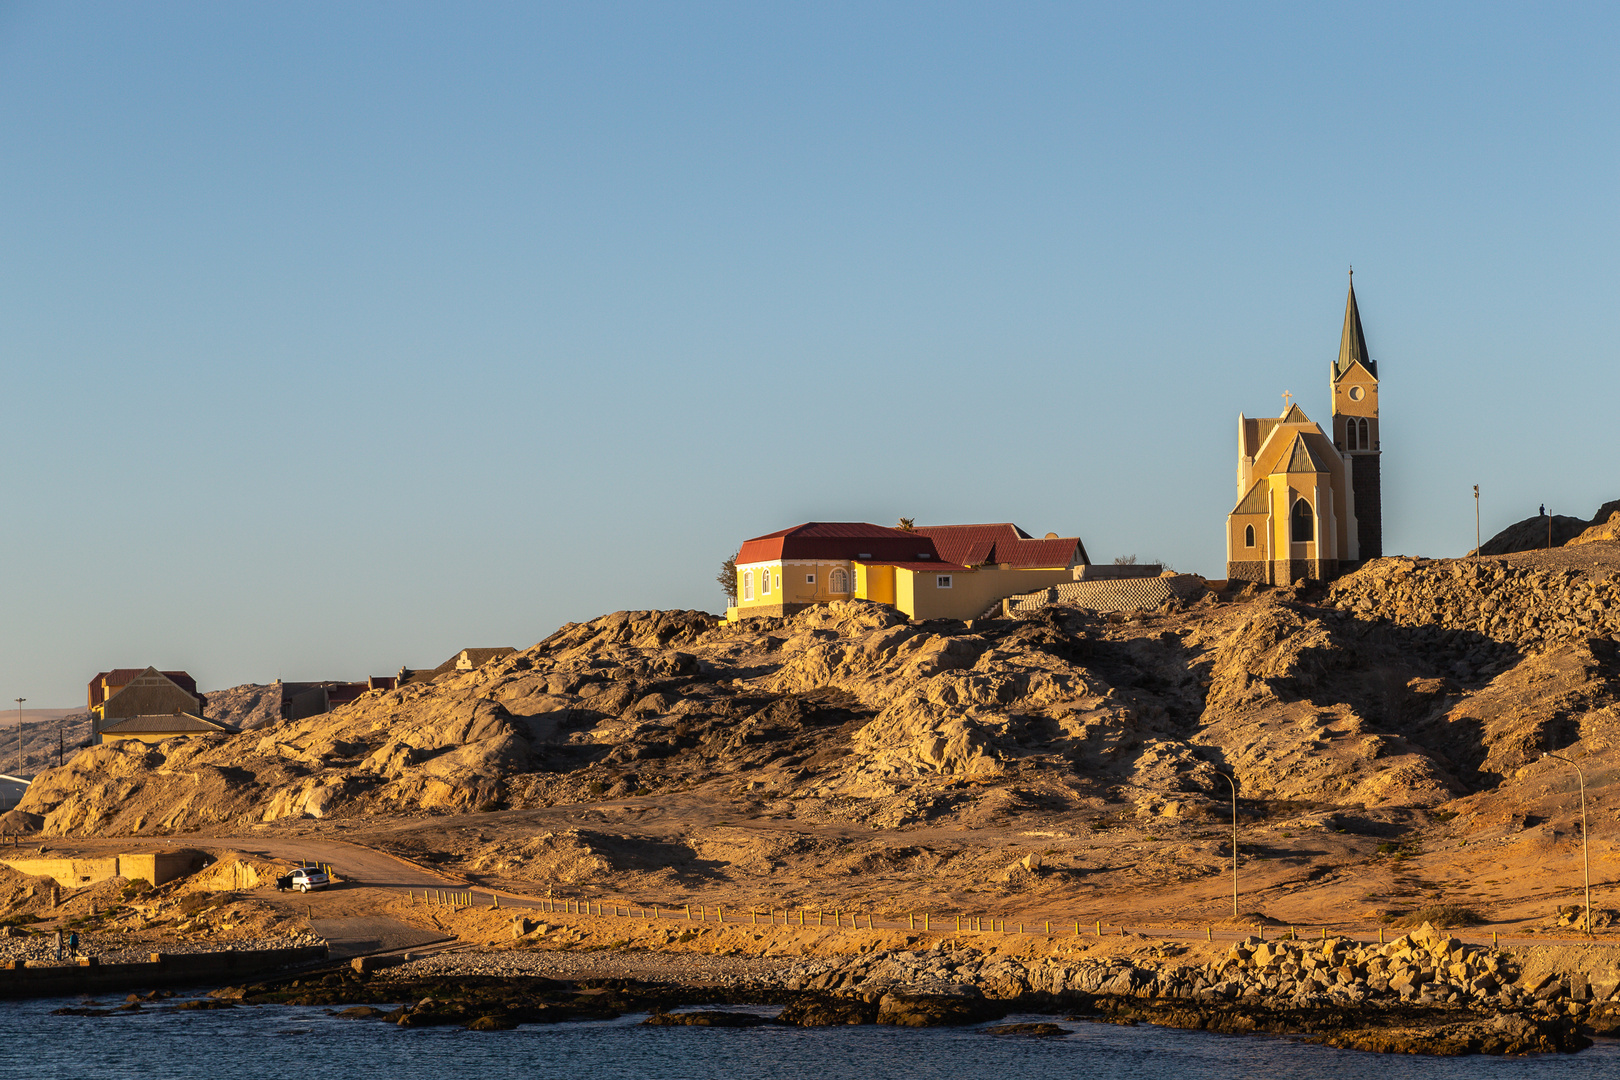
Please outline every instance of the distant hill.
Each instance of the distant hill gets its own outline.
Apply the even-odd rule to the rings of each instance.
[[[1563,546],[1589,528],[1607,521],[1612,513],[1620,509],[1620,499],[1603,504],[1591,520],[1561,515],[1551,517],[1551,538],[1549,543],[1548,517],[1538,515],[1520,521],[1503,529],[1480,547],[1479,553],[1483,555],[1498,555]]]
[[[226,689],[206,692],[206,718],[248,730],[276,723],[281,719],[282,685],[244,684]]]
[[[21,763],[18,750],[17,709],[0,710],[0,774],[17,775],[29,778],[57,764],[59,745],[63,761],[71,760],[77,750],[90,736],[90,715],[82,708],[60,708],[56,709],[24,709],[21,714],[23,731]]]

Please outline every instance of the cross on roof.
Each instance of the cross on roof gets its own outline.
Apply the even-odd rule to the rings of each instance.
[[[1291,403],[1292,396],[1290,392],[1284,391],[1281,396],[1283,397],[1285,405],[1285,413]]]

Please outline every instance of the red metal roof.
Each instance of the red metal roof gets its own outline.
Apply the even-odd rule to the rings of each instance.
[[[790,559],[871,560],[913,560],[930,561],[940,556],[933,541],[917,532],[910,532],[857,522],[808,522],[798,526],[744,541],[735,560],[741,565]]]
[[[989,562],[1004,563],[1016,568],[1061,567],[1088,561],[1079,537],[1036,540],[1011,522],[967,525],[920,526],[914,532],[931,537],[942,559],[973,565],[980,565]]]

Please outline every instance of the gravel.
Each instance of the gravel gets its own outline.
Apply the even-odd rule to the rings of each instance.
[[[451,975],[514,976],[538,976],[560,979],[622,978],[693,985],[733,986],[775,982],[791,965],[791,960],[692,954],[664,954],[648,952],[594,951],[568,952],[499,952],[454,951],[434,954],[379,973],[378,978],[405,979]]]

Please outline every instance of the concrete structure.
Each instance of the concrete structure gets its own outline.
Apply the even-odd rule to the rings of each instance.
[[[1334,578],[1348,565],[1381,556],[1381,498],[1377,367],[1368,355],[1352,282],[1349,293],[1339,356],[1331,367],[1332,438],[1296,404],[1287,404],[1278,418],[1239,418],[1238,502],[1226,521],[1227,578],[1271,584]]]
[[[32,964],[12,960],[0,967],[0,998],[10,999],[94,994],[166,986],[181,986],[202,983],[244,982],[249,977],[323,962],[330,956],[327,944],[273,950],[225,951],[172,955],[152,952],[148,963],[102,964],[94,957],[81,958],[75,966]]]
[[[65,889],[77,888],[121,876],[131,880],[142,879],[154,886],[161,885],[200,869],[207,860],[202,852],[192,849],[179,849],[173,851],[127,854],[89,858],[55,858],[36,856],[0,859],[0,864],[27,875],[49,877]]]
[[[1074,579],[1076,567],[1089,561],[1078,537],[1037,539],[1010,523],[918,527],[898,530],[857,522],[812,522],[746,541],[737,556],[738,596],[727,618],[790,615],[816,604],[849,599],[864,599],[893,605],[912,618],[975,618],[1007,596]]]
[[[206,708],[206,698],[197,692],[195,680],[183,671],[160,672],[153,667],[142,669],[119,669],[98,673],[88,684],[88,703],[92,716],[92,742],[100,742],[104,728],[119,721],[140,717],[187,714],[200,719]]]

